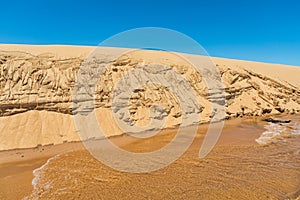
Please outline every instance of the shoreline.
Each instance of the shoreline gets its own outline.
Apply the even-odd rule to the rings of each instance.
[[[39,146],[34,148],[24,149],[5,150],[0,152],[0,185],[2,189],[0,192],[0,197],[21,198],[29,195],[33,189],[32,182],[34,178],[33,172],[45,164],[51,158],[59,154],[64,154],[73,152],[86,151],[83,142],[71,142],[55,145]],[[260,136],[264,130],[261,126],[256,129],[251,128],[251,126],[256,127],[256,124],[266,124],[262,121],[263,117],[249,117],[247,118],[236,118],[228,120],[225,120],[224,128],[216,146],[232,147],[236,146],[251,147],[260,145],[255,142],[255,139]],[[126,134],[119,135],[110,137],[109,138],[112,142],[122,148],[131,150],[131,146],[137,146],[137,144],[145,144],[147,143]],[[168,140],[172,139],[177,130],[175,127],[162,130],[157,136],[154,136],[152,140],[156,138],[168,138]],[[209,124],[202,124],[198,126],[198,132],[191,147],[194,145],[195,139],[200,146]],[[288,115],[282,115],[283,118],[290,116]],[[291,194],[298,194],[297,191]],[[97,140],[95,142],[101,142],[101,140]],[[149,149],[145,148],[147,153]],[[149,150],[153,150],[152,146]],[[188,127],[184,127],[188,130]],[[10,189],[7,188],[8,185]]]

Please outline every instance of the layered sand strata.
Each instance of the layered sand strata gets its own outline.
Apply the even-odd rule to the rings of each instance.
[[[35,147],[39,145],[57,144],[80,140],[72,115],[77,109],[73,104],[72,99],[73,89],[79,69],[84,60],[96,47],[50,46],[4,45],[0,45],[0,150]],[[226,105],[226,118],[230,118],[246,116],[260,116],[268,114],[288,113],[292,114],[300,111],[300,83],[298,79],[300,72],[300,68],[296,67],[216,58],[212,58],[220,72],[225,89]],[[196,110],[192,110],[189,114],[199,114],[201,118],[199,123],[209,122],[212,117],[212,104],[218,104],[220,91],[209,92],[202,77],[208,74],[199,74],[183,59],[170,53],[153,51],[133,51],[115,59],[103,59],[103,63],[109,66],[100,78],[96,93],[95,107],[98,121],[108,136],[123,134],[114,121],[113,115],[128,105],[119,105],[117,111],[111,108],[114,86],[120,78],[129,70],[141,64],[156,63],[168,66],[185,77],[196,94],[199,105]],[[152,105],[157,102],[165,108],[163,110],[156,109],[162,120],[167,119],[166,128],[175,127],[180,124],[182,114],[178,102],[171,92],[160,85],[149,85],[151,86],[134,91],[129,101],[130,106],[130,120],[136,124],[145,125],[150,121],[149,111]],[[104,56],[115,55],[119,53],[121,49],[107,48],[100,48]],[[124,121],[128,120],[128,116],[120,119]],[[188,55],[191,59],[194,55]]]

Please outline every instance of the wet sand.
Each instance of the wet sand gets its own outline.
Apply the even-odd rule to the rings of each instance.
[[[217,145],[205,159],[198,159],[198,153],[208,125],[200,125],[198,133],[192,145],[182,157],[167,167],[152,173],[140,174],[133,174],[118,172],[104,165],[96,160],[86,151],[80,143],[71,143],[53,146],[41,147],[33,149],[0,152],[0,199],[21,199],[25,197],[29,199],[39,198],[44,199],[144,199],[265,199],[278,199],[297,198],[300,185],[300,137],[291,137],[277,143],[263,146],[257,144],[255,140],[265,131],[264,126],[267,122],[263,122],[259,118],[247,119],[236,119],[226,121],[221,137]],[[160,134],[148,139],[137,140],[129,136],[112,137],[113,142],[124,149],[135,152],[146,152],[158,149],[167,144],[177,132],[173,130],[165,130]],[[61,154],[49,162],[39,173],[39,180],[34,191],[31,184],[34,177],[32,171],[45,164],[47,160],[57,154]],[[292,116],[295,121],[300,117]]]
[[[33,175],[33,171],[41,166],[46,163],[48,159],[56,155],[76,150],[85,149],[81,143],[69,143],[58,145],[40,146],[36,148],[30,149],[23,149],[4,151],[0,152],[0,199],[21,199],[26,196],[31,194],[31,192],[33,189],[31,182],[34,177]]]

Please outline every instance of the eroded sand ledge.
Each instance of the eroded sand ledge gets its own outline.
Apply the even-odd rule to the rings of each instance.
[[[0,150],[5,150],[19,148],[30,148],[39,145],[57,144],[80,140],[72,116],[72,90],[78,70],[83,60],[95,47],[53,46],[5,45],[0,45]],[[220,70],[226,93],[226,118],[232,118],[242,116],[260,116],[266,114],[287,113],[291,114],[300,112],[300,84],[299,80],[300,68],[289,66],[216,58],[212,58]],[[145,51],[136,51],[113,61],[107,71],[99,82],[98,100],[96,104],[96,111],[99,122],[109,135],[118,135],[122,133],[112,121],[110,98],[113,90],[113,86],[126,70],[131,69],[141,63],[157,62],[170,66],[184,76],[196,91],[200,107],[196,112],[200,112],[201,118],[200,124],[211,120],[211,103],[218,103],[218,90],[214,96],[209,96],[202,78],[193,71],[189,64],[165,52]],[[130,109],[132,120],[143,125],[148,121],[147,111],[153,102],[160,102],[166,109],[164,114],[168,119],[166,127],[174,127],[180,123],[180,110],[174,99],[164,88],[154,86],[147,89],[136,91],[132,96]],[[103,48],[103,52],[108,55],[118,53],[118,49],[108,48]]]

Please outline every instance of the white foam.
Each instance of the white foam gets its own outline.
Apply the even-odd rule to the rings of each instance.
[[[292,134],[295,135],[300,135],[300,124],[296,122],[293,126]]]
[[[45,164],[38,168],[34,170],[33,171],[34,179],[33,177],[32,184],[33,188],[34,188],[31,195],[35,195],[34,194],[39,187],[38,186],[40,178],[40,171],[46,167],[51,161],[59,157],[61,155],[56,155],[56,156],[49,158]],[[52,187],[51,186],[50,184],[47,184],[44,189],[46,189],[46,190]],[[23,200],[27,200],[28,198],[29,197],[24,197]]]
[[[298,123],[297,122],[292,124],[292,126],[289,125],[291,124],[287,124],[273,123],[269,122],[268,124],[263,127],[267,130],[266,131],[262,133],[260,137],[257,140],[256,138],[256,142],[262,145],[270,144],[271,143],[275,143],[279,141],[285,141],[285,138],[289,137],[293,135],[300,135],[300,124]]]
[[[38,168],[34,170],[33,169],[33,173],[34,177],[32,181],[32,186],[33,184],[34,189],[36,189],[38,180],[39,180],[39,172],[46,166],[50,163],[50,161],[60,156],[58,155],[55,156],[50,158],[49,158],[45,164]]]

